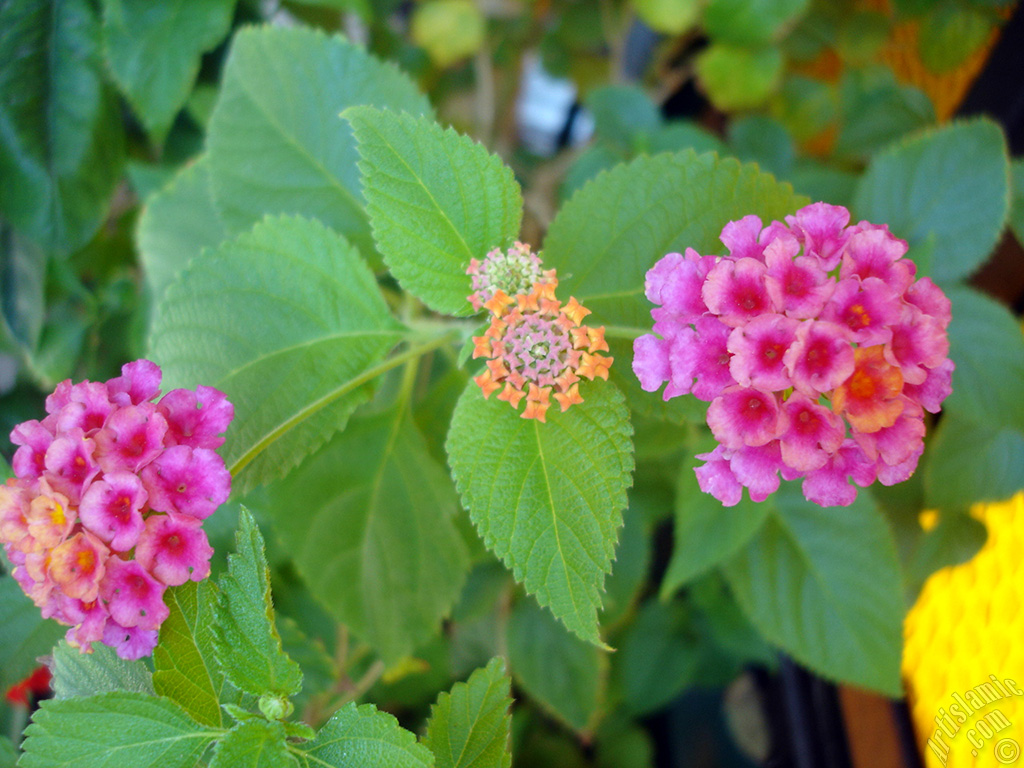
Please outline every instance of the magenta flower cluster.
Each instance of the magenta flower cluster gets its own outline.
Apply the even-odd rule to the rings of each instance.
[[[709,404],[706,421],[719,444],[712,452],[697,456],[707,462],[695,470],[701,488],[729,506],[739,503],[744,486],[754,501],[765,500],[785,480],[801,479],[805,497],[821,506],[849,506],[857,496],[857,486],[901,483],[913,473],[923,449],[924,411],[936,413],[951,390],[952,368],[946,331],[952,313],[949,300],[929,278],[915,279],[916,266],[905,257],[908,245],[881,226],[866,222],[850,225],[848,210],[818,202],[766,227],[753,214],[725,225],[720,236],[728,256],[702,256],[692,249],[666,255],[646,274],[646,296],[655,304],[653,333],[635,340],[633,369],[646,391],[655,391],[665,384],[664,399],[690,393]]]
[[[67,642],[88,652],[95,641],[114,647],[122,658],[133,659],[148,655],[156,645],[159,627],[170,612],[163,600],[165,588],[208,577],[212,552],[201,523],[229,496],[231,478],[216,450],[234,414],[232,404],[216,389],[200,386],[195,390],[175,389],[153,403],[160,391],[161,371],[154,363],[142,359],[122,366],[122,375],[104,383],[63,381],[46,400],[47,418],[20,423],[11,433],[11,441],[18,446],[12,464],[16,477],[0,488],[0,541],[14,567],[13,576],[45,616],[69,626]]]

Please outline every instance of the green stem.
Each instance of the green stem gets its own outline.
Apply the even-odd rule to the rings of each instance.
[[[235,461],[230,468],[231,476],[235,477],[264,450],[290,430],[311,416],[340,398],[364,385],[386,372],[422,355],[456,341],[460,338],[461,334],[458,330],[451,330],[418,345],[412,346],[400,353],[367,370],[303,408],[266,435]]]
[[[651,333],[650,329],[639,328],[624,326],[609,326],[604,326],[606,338],[621,339],[635,339],[646,334]]]

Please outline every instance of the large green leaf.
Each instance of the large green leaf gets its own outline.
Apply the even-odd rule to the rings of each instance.
[[[644,605],[624,637],[621,650],[614,658],[615,669],[626,709],[633,715],[641,715],[661,709],[693,682],[700,661],[699,644],[687,608],[678,602],[663,603],[652,599]]]
[[[752,502],[746,493],[736,506],[725,508],[717,499],[701,491],[693,468],[704,464],[691,454],[684,459],[678,479],[675,507],[674,541],[671,559],[661,586],[661,594],[664,599],[686,584],[732,555],[751,539],[764,522],[768,514],[769,505]],[[712,450],[714,446],[701,444],[700,449],[694,448],[693,454]]]
[[[956,366],[953,376],[953,391],[943,404],[944,409],[964,419],[997,430],[1009,428],[1024,432],[1024,339],[1018,322],[1006,307],[978,292],[965,287],[958,287],[947,291],[952,304],[953,319],[949,327],[950,355]]]
[[[123,136],[117,104],[104,82],[100,48],[100,25],[88,0],[10,0],[0,5],[0,211],[23,233],[49,250],[69,252],[84,244],[97,230],[105,215],[123,163]]]
[[[997,16],[987,9],[965,7],[953,1],[937,4],[923,20],[918,36],[918,50],[922,63],[933,72],[946,72],[956,69],[973,53],[986,44],[998,20]]]
[[[7,333],[22,349],[31,352],[35,351],[42,331],[45,314],[45,281],[47,261],[46,253],[39,247],[18,234],[10,227],[0,221],[0,337]]]
[[[427,119],[362,107],[348,110],[343,115],[351,123],[358,145],[365,198],[375,240],[389,268],[403,286],[438,311],[453,314],[470,314],[472,310],[466,299],[471,283],[465,272],[472,258],[482,259],[493,247],[505,247],[518,236],[522,214],[522,196],[511,170],[472,139],[444,129]]]
[[[199,71],[201,55],[215,46],[228,32],[235,0],[165,0],[155,3],[148,0],[103,0],[104,17],[103,26],[107,61],[111,72],[156,143],[162,143],[177,113],[187,100]]]
[[[510,682],[500,658],[495,658],[485,668],[476,670],[465,683],[457,683],[449,693],[441,693],[431,712],[423,742],[434,753],[436,768],[509,768],[512,759],[509,750],[511,719],[509,709],[512,702],[510,696]]]
[[[414,735],[400,726],[394,717],[368,704],[357,707],[355,703],[350,703],[336,713],[320,730],[314,740],[293,746],[293,751],[303,768],[317,768],[324,766],[343,768],[369,766],[387,766],[391,768],[429,768],[434,765],[433,755],[426,747],[417,743]]]
[[[50,652],[54,645],[66,630],[52,620],[43,619],[38,609],[23,592],[17,582],[9,575],[0,576],[0,689],[4,690],[23,679],[38,665],[35,658]]]
[[[136,693],[118,692],[83,698],[44,701],[33,717],[33,722],[26,731],[25,752],[19,764],[23,768],[122,768],[127,765],[137,768],[192,768],[217,733],[204,729],[192,720],[175,704],[169,700]]]
[[[241,481],[250,486],[283,474],[343,426],[354,407],[368,396],[367,373],[400,338],[400,327],[391,316],[368,268],[351,245],[317,221],[286,217],[268,218],[248,232],[193,260],[181,279],[169,289],[157,311],[150,347],[152,359],[163,366],[166,387],[205,384],[223,390],[235,407],[235,417],[222,452],[233,475],[248,467]]]
[[[606,653],[572,635],[548,612],[528,598],[517,603],[508,621],[507,632],[508,655],[512,673],[519,686],[546,710],[577,731],[586,731],[594,725],[607,687],[608,661]]]
[[[518,580],[574,632],[589,642],[600,644],[597,619],[601,588],[611,563],[633,467],[632,430],[622,395],[610,384],[597,382],[580,388],[585,402],[560,413],[551,408],[545,423],[524,419],[504,401],[486,400],[474,383],[467,386],[455,410],[447,443],[450,465],[463,501],[488,548],[509,566]]]
[[[153,654],[154,667],[153,682],[156,692],[173,700],[185,709],[197,722],[214,727],[222,727],[221,696],[225,681],[224,674],[216,664],[214,650],[213,616],[217,597],[217,588],[210,581],[190,582],[168,590],[164,598],[171,612],[161,626],[159,643]]]
[[[358,46],[307,28],[267,27],[241,30],[234,38],[223,78],[221,94],[210,121],[208,139],[212,187],[217,205],[230,232],[247,229],[267,213],[296,213],[317,218],[342,233],[368,255],[374,250],[361,196],[355,143],[348,124],[338,116],[347,107],[366,103],[417,114],[431,112],[427,101],[398,69],[375,59]]]
[[[225,238],[226,232],[213,204],[209,183],[209,159],[205,155],[183,167],[170,183],[147,200],[140,215],[137,232],[137,243],[146,281],[155,300],[160,300],[166,291],[187,265],[203,248],[216,246]]]
[[[951,413],[942,419],[928,452],[925,473],[926,498],[928,506],[951,510],[968,507],[977,502],[1006,499],[1024,487],[1024,433],[1011,427],[981,426],[963,420]]]
[[[936,119],[934,107],[928,95],[916,87],[899,83],[888,67],[851,69],[844,76],[840,84],[839,103],[841,114],[840,130],[835,145],[835,154],[841,158],[863,161],[909,132],[934,123]]]
[[[925,131],[896,145],[873,159],[859,185],[854,200],[854,216],[887,225],[896,236],[907,240],[912,247],[931,245],[931,264],[918,264],[920,275],[928,275],[939,282],[949,282],[972,274],[990,254],[1005,224],[1009,207],[1008,157],[1003,131],[985,117]]]
[[[458,510],[456,494],[447,473],[433,459],[405,407],[397,406],[374,416],[352,419],[347,428],[284,480],[271,486],[269,510],[278,534],[307,585],[339,621],[347,625],[390,663],[410,654],[440,628],[441,619],[449,613],[460,592],[469,563],[466,551],[453,520]]]
[[[592,114],[595,122],[595,133],[597,137],[626,150],[633,150],[640,136],[653,133],[662,125],[662,119],[658,108],[647,94],[638,86],[608,85],[593,89],[586,97],[585,104]]]
[[[823,508],[804,500],[798,486],[787,484],[764,503],[770,507],[767,520],[750,542],[724,565],[724,573],[742,609],[765,638],[820,675],[896,696],[901,695],[900,668],[903,610],[902,579],[894,541],[886,523],[867,493],[860,493],[856,502],[846,509]]]
[[[575,195],[561,210],[551,225],[544,244],[545,266],[559,268],[561,294],[574,296],[594,312],[591,325],[609,324],[608,337],[621,333],[634,337],[651,329],[650,304],[643,295],[645,274],[664,254],[692,247],[703,253],[722,253],[719,235],[724,224],[752,213],[767,221],[784,217],[809,201],[794,194],[791,187],[758,170],[755,165],[686,150],[675,154],[644,157],[600,175]],[[628,360],[619,360],[615,367],[628,368]]]
[[[269,695],[284,698],[297,693],[301,689],[302,673],[298,666],[282,650],[280,637],[275,625],[269,573],[262,536],[251,514],[243,507],[240,511],[235,553],[228,557],[228,571],[221,576],[219,601],[214,612],[215,622],[212,644],[216,660],[230,683],[240,690],[258,696]]]
[[[295,756],[289,753],[284,726],[280,722],[254,718],[237,724],[217,743],[209,768],[298,768],[299,763]]]
[[[1017,238],[1018,242],[1024,245],[1024,159],[1017,159],[1011,165],[1012,193],[1012,202],[1010,214],[1010,226]]]
[[[704,11],[703,26],[712,38],[740,45],[751,46],[762,45],[781,38],[810,5],[809,0],[710,0]]]
[[[0,736],[0,768],[15,768],[18,757],[18,755],[11,740],[5,736]]]
[[[53,677],[51,685],[56,699],[65,699],[118,691],[154,695],[153,675],[142,660],[125,660],[118,657],[114,649],[100,643],[93,644],[91,653],[84,653],[79,649],[73,648],[63,640],[53,649],[51,670]]]

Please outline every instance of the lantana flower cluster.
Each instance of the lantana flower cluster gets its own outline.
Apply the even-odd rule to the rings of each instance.
[[[0,488],[0,539],[14,568],[13,576],[46,617],[71,626],[66,635],[69,644],[88,652],[95,641],[112,646],[123,659],[147,656],[156,645],[159,628],[170,612],[163,599],[165,588],[208,577],[212,552],[201,523],[230,495],[230,475],[217,451],[234,413],[223,393],[210,387],[172,390],[154,403],[160,391],[161,371],[154,363],[141,359],[123,366],[122,375],[105,382],[60,383],[45,402],[47,417],[18,424],[10,435],[17,448],[12,464],[16,476]]]
[[[645,391],[655,391],[665,383],[664,399],[689,394],[708,402],[707,422],[719,445],[711,452],[697,456],[707,462],[696,470],[701,489],[729,506],[739,503],[744,486],[754,501],[764,501],[785,480],[801,479],[805,497],[821,506],[846,506],[855,500],[858,486],[899,484],[912,474],[923,451],[924,411],[936,413],[950,390],[953,369],[946,330],[951,318],[951,303],[929,278],[915,279],[916,266],[906,257],[907,243],[893,236],[886,226],[862,222],[850,226],[848,210],[818,202],[766,227],[753,214],[725,225],[720,236],[728,256],[702,256],[694,250],[666,255],[646,274],[646,296],[655,304],[653,333],[635,340],[633,368]]]
[[[490,252],[482,262],[472,261],[467,271],[473,278],[474,293],[468,298],[475,308],[486,308],[491,314],[491,322],[483,336],[474,337],[473,358],[487,357],[487,370],[474,378],[486,398],[500,388],[499,398],[516,409],[525,397],[526,405],[521,417],[545,422],[552,395],[564,413],[571,405],[584,402],[578,390],[580,379],[607,378],[613,358],[598,353],[609,350],[602,327],[592,328],[581,323],[590,312],[572,297],[564,305],[555,295],[558,281],[554,270],[542,270],[540,258],[525,245],[518,242],[506,252],[497,249]]]

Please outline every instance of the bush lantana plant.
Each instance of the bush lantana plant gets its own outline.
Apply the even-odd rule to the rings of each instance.
[[[751,671],[796,664],[827,680],[901,697],[902,619],[924,577],[981,545],[966,508],[1016,491],[1024,446],[1024,338],[1012,311],[971,283],[1002,237],[1021,228],[1004,134],[987,117],[938,124],[909,89],[868,68],[848,75],[843,98],[904,104],[903,122],[865,127],[861,108],[832,115],[834,146],[810,151],[821,92],[788,65],[800,28],[826,12],[811,8],[743,30],[770,35],[742,45],[715,0],[681,28],[645,3],[614,3],[597,31],[565,0],[482,22],[483,4],[438,0],[387,10],[357,2],[328,13],[305,3],[156,3],[16,0],[0,5],[0,373],[6,483],[0,486],[0,687],[15,692],[0,705],[0,765],[101,767],[112,753],[133,765],[505,768],[511,765],[653,766],[655,750],[647,719],[696,687],[720,692]],[[638,17],[668,35],[707,34],[711,44],[687,70],[728,125],[723,134],[662,115],[644,88],[591,83],[592,35],[615,56]],[[510,147],[516,81],[536,49],[550,71],[579,77],[596,135],[552,163]],[[438,54],[436,22],[450,17],[465,34],[456,59]],[[52,695],[35,705],[39,686],[38,664],[50,670]],[[9,104],[47,104],[47,126]],[[937,510],[934,530],[918,524],[921,511]],[[746,61],[746,78],[722,78]]]

